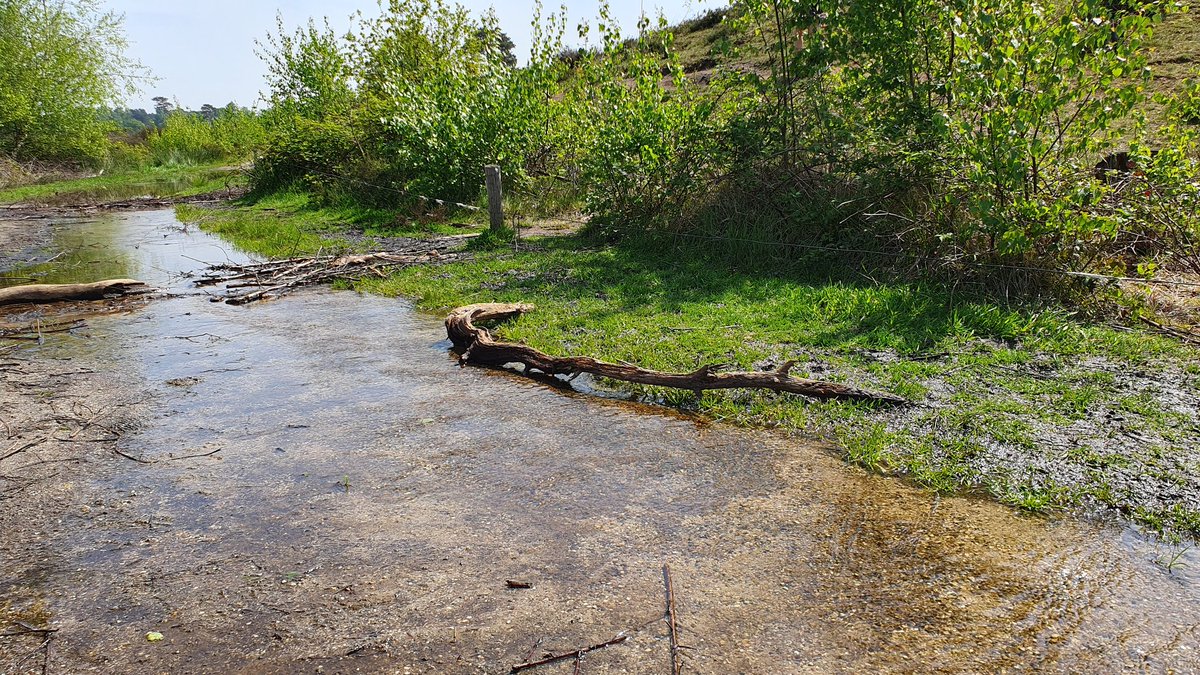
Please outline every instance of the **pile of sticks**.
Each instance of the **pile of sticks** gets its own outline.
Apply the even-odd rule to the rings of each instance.
[[[282,296],[298,288],[341,280],[355,281],[371,277],[385,278],[393,270],[414,265],[438,263],[461,259],[462,253],[450,252],[449,241],[439,246],[417,246],[401,251],[391,251],[360,254],[322,255],[284,259],[252,264],[220,264],[211,266],[195,283],[199,287],[223,285],[223,294],[211,298],[215,302],[223,301],[229,304],[240,305]]]

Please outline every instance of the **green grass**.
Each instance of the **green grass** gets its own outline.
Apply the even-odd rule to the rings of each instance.
[[[164,197],[204,194],[230,187],[244,185],[245,181],[240,173],[218,165],[200,166],[149,167],[134,171],[120,172],[80,179],[22,186],[0,191],[0,203],[38,203],[61,204],[89,202],[117,201],[145,195]]]
[[[1154,75],[1149,84],[1149,91],[1158,95],[1174,96],[1182,90],[1186,81],[1200,76],[1200,13],[1194,9],[1175,15],[1156,28],[1149,61]],[[1157,126],[1166,115],[1166,107],[1161,101],[1153,100],[1148,103],[1145,111],[1149,120]]]
[[[176,207],[177,216],[182,222],[198,224],[202,229],[228,238],[246,251],[270,257],[285,257],[315,253],[322,250],[364,250],[370,247],[372,237],[423,237],[442,234],[460,234],[470,229],[441,223],[415,222],[392,210],[354,206],[318,206],[308,195],[301,193],[281,193],[241,201],[238,208],[210,208],[184,204]]]

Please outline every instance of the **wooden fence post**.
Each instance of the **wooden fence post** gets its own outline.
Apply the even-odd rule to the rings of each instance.
[[[490,227],[494,232],[503,228],[504,224],[502,205],[502,180],[500,167],[496,165],[486,165],[485,170],[485,179],[488,196],[488,206],[490,222]]]

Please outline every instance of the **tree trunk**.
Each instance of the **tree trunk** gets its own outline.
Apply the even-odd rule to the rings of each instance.
[[[97,300],[115,296],[138,294],[150,292],[150,288],[141,281],[129,279],[113,279],[90,283],[68,284],[34,284],[0,288],[0,305],[24,303],[38,304],[62,301],[85,300]]]

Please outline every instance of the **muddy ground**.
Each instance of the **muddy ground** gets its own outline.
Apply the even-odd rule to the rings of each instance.
[[[6,214],[0,211],[0,275],[13,268],[41,261],[48,257],[45,249],[52,239],[53,229],[47,218],[38,217],[18,220],[5,220]]]
[[[122,376],[118,368],[103,372],[80,366],[74,358],[38,355],[37,349],[11,339],[0,341],[0,439],[0,550],[5,585],[26,566],[46,559],[47,551],[39,545],[46,529],[61,525],[64,518],[87,516],[102,500],[99,496],[89,502],[80,495],[80,479],[86,480],[93,463],[118,454],[120,438],[136,430],[145,416],[147,399],[136,379]],[[48,604],[38,601],[14,603],[10,596],[0,602],[0,672],[53,672],[44,643],[55,635],[28,630],[48,627]],[[82,314],[70,310],[60,317],[53,312],[36,312],[49,321],[77,319]],[[3,321],[24,321],[31,318],[26,311],[0,313]]]
[[[0,460],[0,672],[347,672],[502,673],[521,662],[626,636],[625,642],[587,654],[578,665],[582,673],[670,673],[663,564],[672,568],[685,673],[984,672],[1032,670],[1190,672],[1200,655],[1200,597],[1192,554],[1153,544],[1107,524],[1030,518],[986,500],[948,499],[846,466],[829,447],[772,433],[740,431],[647,407],[568,394],[504,374],[458,367],[448,353],[440,322],[396,300],[317,290],[254,307],[234,308],[189,292],[179,266],[235,253],[201,233],[180,231],[169,212],[112,215],[93,235],[132,254],[125,269],[177,294],[124,313],[88,316],[84,328],[0,346],[0,397],[7,458]],[[569,659],[530,672],[572,673]]]

